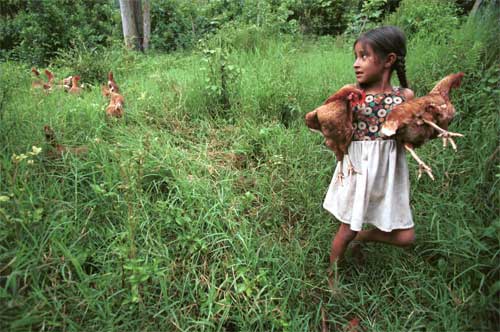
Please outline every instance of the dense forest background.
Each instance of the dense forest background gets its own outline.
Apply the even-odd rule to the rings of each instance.
[[[2,0],[0,10],[0,331],[345,331],[495,331],[500,329],[500,238],[499,198],[500,8],[497,0],[282,0],[151,0],[151,39],[144,53],[124,47],[119,1]],[[458,152],[443,148],[438,140],[427,143],[417,152],[433,168],[436,179],[416,179],[416,163],[408,157],[411,174],[411,202],[417,236],[416,244],[407,250],[372,243],[365,247],[366,261],[360,265],[348,254],[338,273],[338,290],[332,293],[326,281],[330,240],[340,224],[320,206],[337,162],[319,137],[305,128],[303,117],[342,85],[354,82],[352,45],[360,32],[385,24],[401,26],[408,38],[407,72],[410,85],[418,97],[424,95],[445,75],[462,70],[465,74],[462,86],[450,95],[458,113],[450,129],[466,136],[457,140]],[[77,97],[58,89],[48,93],[31,88],[31,67],[53,70],[57,79],[77,74],[82,77],[83,93]],[[111,69],[125,98],[125,117],[117,120],[105,119],[106,101],[99,90]],[[59,157],[44,136],[44,126],[51,126],[66,152]],[[72,152],[83,146],[87,152],[83,156]]]
[[[153,0],[151,4],[151,50],[168,51],[195,48],[201,40],[217,33],[230,33],[235,31],[246,31],[249,35],[254,33],[306,35],[311,37],[345,35],[353,37],[366,30],[379,24],[396,11],[402,0],[287,0],[283,1],[271,0],[198,0],[194,1],[174,0]],[[1,57],[41,64],[49,62],[60,54],[76,48],[92,49],[96,52],[122,42],[122,27],[118,0],[75,1],[55,0],[5,0],[0,3],[0,35]],[[401,25],[410,36],[416,32],[431,31],[438,35],[457,24],[457,19],[466,16],[473,8],[475,0],[447,1],[440,3],[432,1],[419,4],[415,1],[404,5],[408,7],[405,17],[393,16],[391,22]]]

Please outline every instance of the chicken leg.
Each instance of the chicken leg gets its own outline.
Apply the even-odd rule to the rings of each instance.
[[[352,162],[349,157],[348,154],[345,154],[346,159],[347,157],[348,172],[348,176],[350,176],[356,174],[362,174],[357,170],[356,170],[352,163]]]
[[[338,172],[334,184],[337,181],[339,181],[342,187],[343,185],[343,181],[345,177],[343,173],[343,162],[344,161],[340,160],[337,162],[337,166],[339,170]]]
[[[456,144],[452,138],[453,137],[464,137],[464,135],[463,134],[450,132],[438,126],[438,125],[431,121],[423,119],[424,122],[439,131],[441,133],[437,136],[443,138],[443,147],[447,147],[448,140],[455,152],[456,150],[457,152],[457,148]]]
[[[412,156],[417,162],[419,166],[418,175],[418,179],[420,179],[422,175],[422,172],[424,172],[434,181],[434,177],[432,173],[432,169],[421,160],[410,145],[406,143],[407,144],[404,144],[405,149],[409,151]]]

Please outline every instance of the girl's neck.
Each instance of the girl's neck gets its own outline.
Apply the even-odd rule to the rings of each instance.
[[[364,92],[368,94],[389,93],[392,91],[392,87],[390,83],[391,73],[390,71],[386,69],[383,72],[380,76],[379,79],[373,82],[367,83],[360,86],[360,88],[365,91]]]
[[[393,88],[390,83],[390,81],[380,80],[382,81],[372,83],[372,84],[361,85],[359,86],[365,93],[370,94],[389,93],[391,92]]]

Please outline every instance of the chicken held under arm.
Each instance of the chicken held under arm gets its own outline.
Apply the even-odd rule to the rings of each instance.
[[[337,179],[343,185],[344,174],[343,173],[343,160],[345,155],[348,166],[348,176],[358,172],[354,167],[348,155],[348,148],[352,140],[354,129],[352,124],[353,116],[350,103],[358,101],[363,98],[363,92],[351,85],[342,88],[327,99],[323,105],[306,114],[305,119],[306,124],[311,130],[318,131],[325,137],[325,145],[334,152],[339,168]]]
[[[448,141],[456,151],[456,145],[452,137],[461,137],[464,135],[457,133],[449,132],[448,127],[457,112],[450,100],[449,95],[451,89],[459,87],[464,73],[460,72],[458,73],[449,75],[442,79],[431,91],[428,95],[408,101],[397,106],[391,111],[381,129],[381,135],[386,136],[393,136],[398,142],[402,143],[419,165],[419,179],[424,171],[433,180],[432,169],[421,160],[414,150],[429,140],[439,137],[443,139],[443,144],[446,148]]]

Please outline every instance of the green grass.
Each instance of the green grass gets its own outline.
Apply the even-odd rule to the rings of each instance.
[[[306,130],[302,117],[342,85],[353,82],[351,45],[337,45],[333,40],[280,42],[270,39],[264,49],[232,51],[227,60],[242,71],[230,84],[231,109],[224,111],[206,91],[209,63],[199,53],[145,56],[118,52],[111,67],[126,99],[126,114],[123,120],[105,122],[104,110],[106,103],[97,85],[78,98],[57,91],[49,95],[30,90],[29,67],[14,63],[1,63],[2,87],[0,118],[0,276],[0,326],[1,330],[97,331],[319,331],[323,307],[331,330],[340,330],[356,316],[365,331],[490,331],[498,329],[498,243],[498,158],[491,157],[498,144],[498,63],[485,68],[480,61],[489,51],[480,45],[469,49],[462,40],[452,48],[455,55],[474,51],[465,64],[440,56],[444,46],[434,44],[427,54],[423,42],[410,43],[409,78],[418,95],[426,93],[443,72],[430,73],[424,55],[448,71],[466,69],[465,85],[452,96],[459,114],[451,130],[462,132],[466,138],[458,139],[459,151],[443,150],[436,140],[419,149],[419,154],[433,167],[436,181],[425,178],[417,182],[415,173],[411,174],[413,211],[418,243],[408,250],[370,243],[365,265],[357,266],[348,259],[338,272],[340,292],[332,295],[326,284],[330,240],[340,224],[320,207],[336,162],[319,137]],[[49,159],[42,129],[46,123],[53,127],[61,143],[71,146],[88,145],[87,156],[66,155],[60,160]],[[32,151],[32,145],[43,148],[42,153],[16,163],[11,157]],[[470,37],[478,26],[464,26]],[[70,68],[56,68],[56,74],[69,73]],[[412,171],[417,165],[409,159]]]

